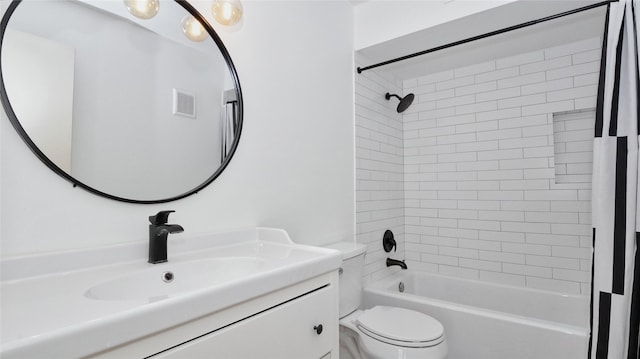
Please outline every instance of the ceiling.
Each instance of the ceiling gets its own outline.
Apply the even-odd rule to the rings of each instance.
[[[350,3],[354,6],[356,6],[369,1],[370,0],[349,0]]]
[[[505,33],[489,37],[381,67],[401,80],[414,78],[437,72],[536,50],[555,46],[579,40],[602,36],[606,9],[606,5],[600,7]],[[417,32],[357,51],[367,60],[364,65],[374,64],[501,29],[597,3],[599,1],[545,1],[521,0]]]

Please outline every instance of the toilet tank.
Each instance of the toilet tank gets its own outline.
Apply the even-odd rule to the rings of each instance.
[[[361,300],[362,280],[364,265],[366,246],[362,244],[349,242],[338,242],[326,247],[338,250],[342,252],[342,262],[339,280],[339,317],[341,318],[349,314],[358,309]]]

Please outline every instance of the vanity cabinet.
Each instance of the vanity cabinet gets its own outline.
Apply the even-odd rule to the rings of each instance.
[[[324,287],[245,319],[239,322],[151,357],[155,359],[200,358],[320,358],[331,352],[333,337],[330,305],[332,288]]]
[[[326,274],[212,314],[206,317],[162,332],[95,356],[97,358],[147,357],[156,359],[197,358],[208,358],[243,359],[256,358],[301,359],[308,358],[319,359],[336,358],[338,350],[338,308],[337,273]]]

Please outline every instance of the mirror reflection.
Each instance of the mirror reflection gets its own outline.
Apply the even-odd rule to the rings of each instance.
[[[202,188],[219,174],[232,154],[240,134],[242,105],[239,87],[230,59],[209,34],[197,35],[199,22],[177,2],[160,0],[157,13],[149,20],[133,16],[122,1],[57,1],[21,1],[6,23],[0,56],[2,76],[8,102],[4,104],[13,122],[17,121],[37,149],[73,182],[116,199],[137,202],[160,202],[181,197]]]

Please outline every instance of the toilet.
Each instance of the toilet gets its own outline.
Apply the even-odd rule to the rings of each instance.
[[[340,354],[340,359],[441,359],[446,358],[448,350],[443,325],[435,319],[423,313],[402,308],[383,306],[377,306],[364,310],[358,309],[360,305],[362,285],[362,277],[366,249],[365,245],[355,243],[339,242],[326,247],[341,251],[343,260],[339,278]]]

